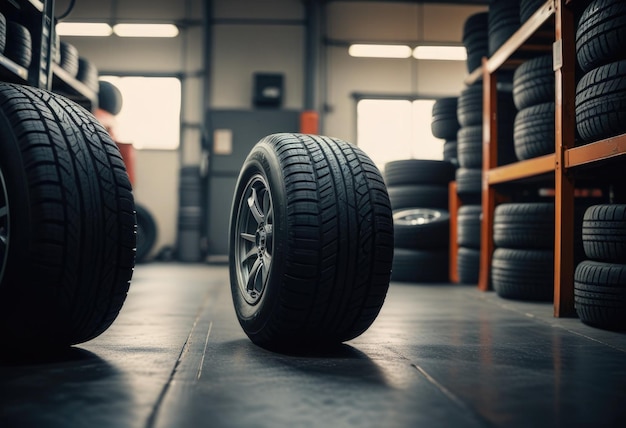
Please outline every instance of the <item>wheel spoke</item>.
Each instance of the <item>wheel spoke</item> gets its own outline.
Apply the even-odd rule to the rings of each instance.
[[[259,207],[260,206],[256,189],[252,188],[251,190],[252,192],[251,196],[247,200],[248,205],[251,212],[258,224],[264,223],[264,216]]]
[[[256,289],[255,284],[257,280],[260,271],[262,270],[263,266],[262,260],[259,258],[257,258],[249,272],[249,276],[247,281],[246,288],[247,292],[250,293]]]
[[[252,247],[244,256],[242,261],[245,262],[246,262],[251,258],[257,255],[258,253],[258,249],[255,245],[255,247]]]
[[[242,233],[241,232],[240,237],[244,240],[250,242],[255,242],[255,236],[254,234],[244,233],[246,232]]]

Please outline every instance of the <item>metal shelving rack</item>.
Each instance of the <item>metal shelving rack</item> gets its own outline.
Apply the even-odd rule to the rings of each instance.
[[[534,179],[554,180],[555,224],[554,269],[554,317],[574,316],[574,256],[573,252],[575,175],[580,166],[596,167],[607,162],[626,162],[626,134],[575,147],[575,70],[576,66],[575,45],[575,23],[571,6],[574,0],[548,0],[490,58],[484,58],[482,67],[471,73],[464,82],[469,85],[482,78],[484,94],[483,111],[483,158],[481,248],[480,269],[478,288],[484,292],[490,289],[490,265],[494,249],[493,234],[494,210],[497,203],[502,199],[496,188],[500,184],[518,182]],[[526,54],[552,51],[555,75],[555,153],[502,166],[497,163],[497,110],[496,71],[515,67],[521,63]],[[456,251],[451,250],[451,280],[456,280]],[[455,215],[459,205],[455,192],[451,199],[451,214]]]
[[[0,80],[4,81],[32,86],[52,91],[66,96],[89,110],[93,110],[97,105],[97,94],[65,71],[52,61],[52,42],[55,38],[54,29],[54,0],[7,0],[0,9],[7,19],[13,19],[27,27],[31,34],[32,42],[32,59],[29,68],[22,67],[0,53]]]

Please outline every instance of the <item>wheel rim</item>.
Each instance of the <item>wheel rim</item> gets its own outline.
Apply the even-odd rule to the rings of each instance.
[[[441,211],[429,209],[418,208],[416,209],[411,209],[399,211],[393,214],[393,219],[394,223],[399,224],[410,226],[415,225],[419,225],[429,223],[435,221],[440,218],[442,214]]]
[[[0,172],[0,282],[2,281],[8,256],[9,234],[9,215],[8,196],[5,182],[1,169]]]
[[[239,204],[235,234],[235,257],[240,293],[248,304],[253,305],[257,304],[266,290],[271,268],[273,249],[273,205],[270,191],[265,179],[258,173],[250,179],[246,186]]]

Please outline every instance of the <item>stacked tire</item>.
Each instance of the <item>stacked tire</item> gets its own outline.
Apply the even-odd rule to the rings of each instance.
[[[520,27],[520,0],[490,0],[488,15],[488,40],[489,56],[493,55]]]
[[[524,62],[515,70],[513,78],[513,99],[517,112],[514,123],[514,147],[516,158],[521,161],[552,153],[555,149],[554,141],[555,131],[554,123],[555,111],[555,95],[554,91],[555,77],[552,65],[552,55],[542,55]]]
[[[458,167],[457,144],[457,133],[460,126],[458,122],[457,115],[458,97],[444,97],[436,100],[433,106],[432,113],[431,129],[433,136],[444,140],[443,151],[443,160],[451,163]]]
[[[580,68],[585,73],[578,83],[576,90],[576,113],[577,130],[583,144],[626,133],[626,3],[621,0],[592,0],[582,14],[576,30],[576,43],[577,61]]]
[[[582,230],[582,238],[585,255],[588,259],[578,264],[575,271],[574,288],[575,307],[579,317],[583,323],[600,328],[614,330],[626,330],[626,204],[602,204],[589,207],[584,214]]]
[[[554,203],[548,202],[537,202],[533,203],[505,203],[497,206],[494,212],[494,222],[493,239],[495,248],[491,263],[491,280],[494,289],[499,296],[507,299],[531,301],[552,301],[553,297],[554,265]]]
[[[448,161],[411,159],[388,162],[384,169],[384,177],[393,212],[394,226],[394,256],[391,279],[395,281],[424,283],[443,282],[448,280],[449,245],[448,185],[454,178],[455,166]]]
[[[471,73],[478,68],[482,66],[482,58],[489,56],[488,21],[488,12],[479,12],[468,17],[464,23],[462,41],[467,53],[467,58],[466,62],[468,72]]]

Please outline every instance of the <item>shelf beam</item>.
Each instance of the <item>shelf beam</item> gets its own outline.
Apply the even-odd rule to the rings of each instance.
[[[568,149],[565,154],[565,167],[570,168],[593,163],[622,156],[626,156],[626,134],[617,136],[581,146]]]
[[[495,184],[508,182],[537,176],[542,174],[553,173],[555,166],[555,154],[550,154],[535,158],[517,162],[512,164],[500,166],[486,171],[486,179],[489,184]]]

